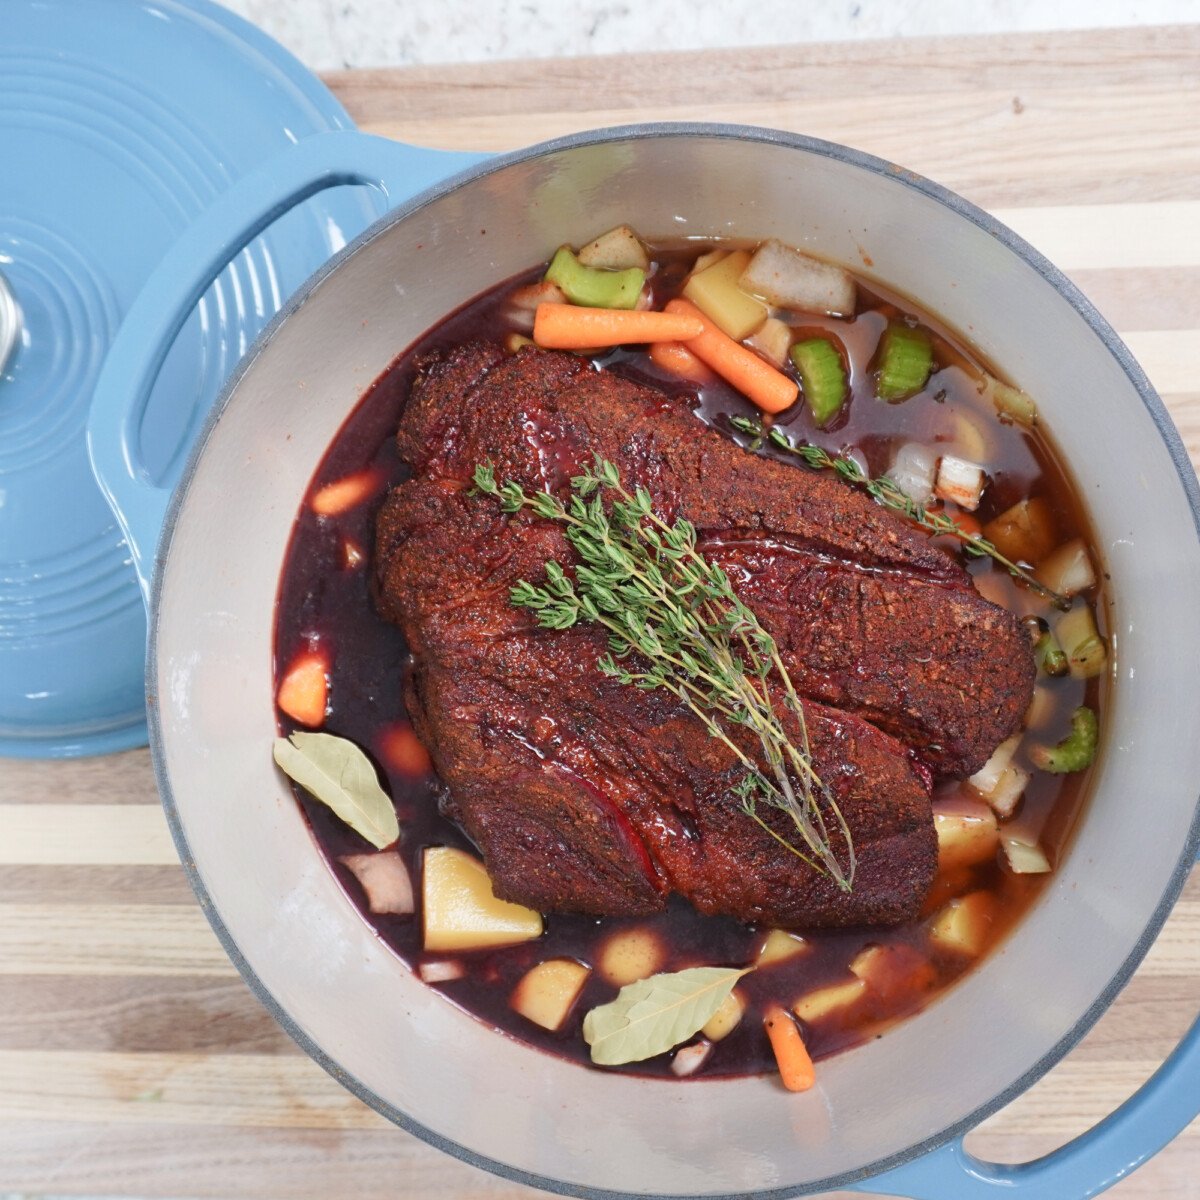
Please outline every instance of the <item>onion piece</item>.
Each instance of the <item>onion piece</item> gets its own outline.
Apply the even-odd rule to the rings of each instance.
[[[1048,873],[1052,868],[1046,854],[1038,843],[1029,841],[1025,837],[1007,833],[1002,839],[1002,849],[1009,867],[1014,874],[1027,874]]]
[[[850,316],[855,308],[855,284],[850,274],[840,267],[808,256],[776,239],[769,239],[760,245],[741,275],[739,287],[762,298],[772,305],[795,310],[820,312],[835,316]]]
[[[990,375],[985,374],[981,390],[992,402],[998,414],[1026,427],[1036,426],[1038,419],[1038,411],[1036,403],[1027,393],[1002,382]]]
[[[783,368],[786,363],[793,333],[792,328],[776,317],[769,317],[754,334],[746,339],[746,345],[755,350],[777,367]]]
[[[1002,774],[996,786],[986,798],[988,803],[999,818],[1005,820],[1011,818],[1031,778],[1030,773],[1012,764]]]
[[[932,450],[922,444],[910,442],[899,446],[891,467],[886,473],[888,478],[917,505],[924,506],[932,499],[937,457]]]
[[[671,1063],[671,1070],[677,1077],[685,1077],[694,1074],[704,1065],[712,1051],[712,1042],[701,1040],[683,1047],[676,1052]]]
[[[985,798],[996,789],[1004,773],[1011,765],[1021,740],[1020,733],[1011,736],[999,745],[985,764],[966,781],[969,787]]]
[[[418,967],[418,974],[423,981],[429,984],[452,981],[462,978],[465,974],[465,968],[459,960],[433,960],[420,963]]]
[[[580,249],[577,257],[580,263],[590,267],[609,270],[621,270],[635,268],[648,272],[650,265],[649,256],[643,244],[631,227],[627,225],[621,225],[604,233]]]
[[[941,460],[937,474],[935,494],[942,499],[953,502],[968,511],[975,511],[979,506],[985,482],[983,467],[976,463],[947,454]]]
[[[567,298],[564,292],[554,283],[543,280],[518,288],[509,295],[506,315],[509,323],[517,328],[526,332],[532,332],[537,308],[541,303],[567,303]]]
[[[339,861],[352,872],[365,893],[370,911],[376,914],[406,915],[414,912],[414,893],[410,874],[404,862],[394,850],[344,856]]]
[[[1063,544],[1051,553],[1040,565],[1036,577],[1047,587],[1063,596],[1071,597],[1094,586],[1096,582],[1096,574],[1086,546],[1082,539],[1076,538]]]

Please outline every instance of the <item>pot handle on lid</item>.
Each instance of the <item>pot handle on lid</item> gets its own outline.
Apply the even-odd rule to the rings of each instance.
[[[859,1191],[918,1200],[1048,1200],[1085,1200],[1100,1194],[1136,1169],[1168,1143],[1200,1113],[1200,1017],[1163,1065],[1130,1099],[1091,1130],[1043,1158],[1024,1164],[995,1164],[978,1159],[966,1150],[961,1138],[896,1169],[875,1176],[856,1186]]]
[[[171,346],[194,307],[231,260],[258,235],[290,209],[325,189],[346,184],[370,185],[383,193],[390,208],[490,156],[421,148],[351,131],[334,131],[308,136],[233,184],[200,216],[168,251],[130,307],[108,351],[94,391],[88,419],[87,441],[94,473],[127,538],[143,594],[148,604],[156,551],[172,490],[154,482],[141,461],[138,446],[140,423],[152,389]]]

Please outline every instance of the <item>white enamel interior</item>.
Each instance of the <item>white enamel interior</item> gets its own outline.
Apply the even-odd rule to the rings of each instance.
[[[1188,697],[1195,693],[1200,562],[1191,512],[1161,435],[1124,371],[1081,317],[1035,269],[974,223],[894,176],[783,144],[683,134],[572,147],[504,166],[392,224],[343,262],[282,325],[240,380],[195,469],[179,512],[162,578],[156,630],[159,757],[199,876],[241,954],[283,1012],[353,1079],[431,1132],[498,1163],[572,1186],[669,1194],[715,1194],[809,1184],[901,1153],[985,1106],[1051,1052],[1095,1001],[1133,950],[1166,889],[1195,809],[1200,750]],[[767,1079],[682,1084],[644,1081],[574,1067],[490,1032],[416,980],[370,932],[324,867],[291,796],[274,770],[271,641],[277,577],[299,500],[324,450],[363,390],[407,345],[446,312],[553,251],[627,219],[648,236],[772,235],[856,267],[863,247],[877,276],[947,318],[1034,395],[1063,445],[1090,506],[1113,583],[1118,672],[1100,784],[1081,832],[1047,894],[1004,948],[933,1008],[875,1042],[823,1064],[814,1091],[791,1097]]]

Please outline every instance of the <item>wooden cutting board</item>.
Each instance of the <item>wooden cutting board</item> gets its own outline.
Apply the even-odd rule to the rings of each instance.
[[[60,764],[0,760],[0,1191],[375,1200],[533,1195],[439,1154],[367,1110],[300,1053],[252,998],[210,933],[179,868],[160,811],[146,751]],[[1200,27],[909,41],[336,74],[328,80],[363,128],[433,146],[502,150],[572,131],[639,120],[710,119],[772,126],[840,141],[905,164],[996,212],[1070,273],[1127,340],[1173,411],[1195,463],[1200,457]],[[1134,980],[1084,1042],[1037,1086],[971,1136],[971,1146],[986,1156],[1024,1161],[1082,1131],[1128,1096],[1168,1053],[1200,1008],[1200,876],[1196,877]],[[1195,1200],[1200,1191],[1200,1123],[1111,1193],[1125,1200]]]

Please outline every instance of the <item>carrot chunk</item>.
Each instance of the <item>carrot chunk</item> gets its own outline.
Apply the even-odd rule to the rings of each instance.
[[[701,322],[702,330],[697,336],[684,340],[692,353],[764,411],[770,413],[782,412],[796,402],[799,392],[799,385],[767,362],[753,351],[730,338],[704,316],[698,308],[683,298],[675,298],[666,305],[666,313],[684,316],[692,316]]]
[[[682,343],[673,341],[652,343],[649,348],[649,357],[659,367],[681,378],[698,383],[711,382],[713,377],[710,369]]]
[[[771,1005],[764,1014],[764,1025],[773,1050],[784,1086],[790,1091],[806,1091],[815,1084],[815,1069],[798,1027],[789,1014],[780,1005]]]
[[[299,723],[314,728],[323,725],[326,714],[327,703],[329,662],[319,651],[310,650],[299,654],[289,667],[280,684],[277,695],[277,703],[280,709]]]
[[[321,487],[311,498],[310,507],[317,515],[334,516],[346,512],[369,498],[379,487],[381,479],[377,471],[367,469]]]
[[[540,347],[566,350],[614,346],[622,344],[688,340],[701,332],[703,325],[697,318],[687,315],[649,311],[582,307],[568,304],[544,303],[537,307],[534,328],[534,340]]]
[[[389,766],[401,774],[414,778],[418,778],[428,773],[432,768],[430,756],[410,725],[401,721],[387,729],[382,736],[380,744],[381,755]]]

